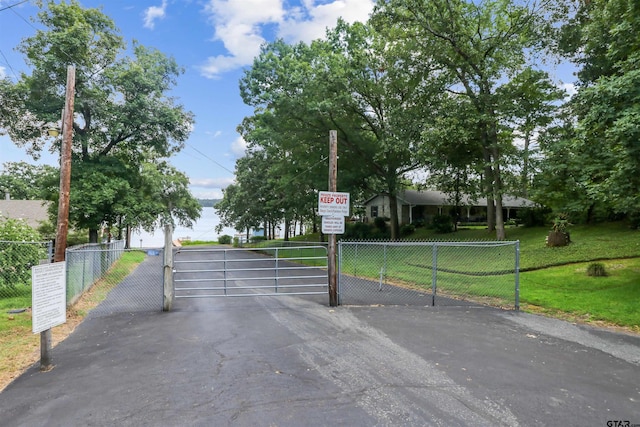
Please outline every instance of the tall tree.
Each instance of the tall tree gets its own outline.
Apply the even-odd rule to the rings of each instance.
[[[22,161],[20,162],[7,162],[3,164],[3,168],[0,174],[0,190],[3,198],[7,192],[12,199],[33,200],[40,199],[42,200],[47,198],[48,190],[51,181],[59,176],[59,172],[57,168],[47,165],[33,165]]]
[[[451,78],[448,90],[453,94],[468,99],[475,110],[474,118],[480,131],[478,141],[484,160],[484,182],[490,230],[495,225],[497,240],[505,239],[504,220],[502,210],[503,176],[505,142],[511,144],[510,140],[500,138],[500,123],[502,118],[499,109],[501,101],[498,88],[525,67],[527,60],[526,53],[537,46],[536,25],[539,15],[529,4],[517,4],[509,0],[390,0],[377,4],[373,18],[375,25],[389,37],[389,42],[403,43],[419,57],[425,56],[426,64],[421,68],[430,72],[434,62]]]
[[[190,132],[193,122],[192,115],[167,94],[175,85],[182,70],[175,61],[158,51],[134,43],[132,48],[133,56],[126,56],[126,47],[113,22],[98,9],[85,9],[75,0],[68,2],[47,1],[38,16],[45,29],[24,40],[18,49],[25,54],[32,71],[31,75],[23,74],[15,84],[5,79],[0,85],[0,103],[4,112],[0,117],[0,127],[8,132],[14,142],[36,156],[46,143],[45,128],[58,125],[64,101],[66,65],[73,64],[76,68],[75,107],[73,148],[75,167],[86,170],[89,165],[101,164],[113,155],[133,169],[140,168],[143,162],[167,157],[179,150]],[[89,194],[77,194],[75,209],[87,212],[94,212],[104,205]],[[105,215],[90,215],[86,218],[91,237],[102,224],[97,221]],[[55,149],[60,141],[53,141]],[[96,188],[97,184],[86,189]]]
[[[388,194],[393,206],[402,185],[404,175],[420,166],[416,155],[422,129],[428,120],[429,109],[426,105],[424,77],[416,78],[402,58],[371,26],[358,23],[350,25],[340,21],[335,29],[328,31],[326,40],[318,40],[308,45],[287,46],[280,40],[265,47],[241,82],[241,93],[246,103],[255,107],[258,114],[268,111],[278,119],[271,123],[288,124],[289,135],[305,135],[307,139],[298,137],[294,141],[317,144],[323,154],[327,152],[328,129],[338,129],[340,161],[338,187],[350,192],[366,186],[369,190]],[[392,238],[398,238],[398,221],[397,210],[391,208]],[[345,172],[352,185],[345,185]],[[315,137],[309,138],[311,131]]]
[[[608,206],[616,213],[626,214],[632,218],[637,227],[640,221],[640,124],[640,2],[628,0],[594,0],[587,5],[588,17],[582,28],[582,45],[580,61],[584,66],[579,73],[581,84],[573,105],[578,121],[574,150],[583,162],[584,182],[588,193]]]

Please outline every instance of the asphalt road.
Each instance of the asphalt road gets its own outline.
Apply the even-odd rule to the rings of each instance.
[[[177,300],[171,313],[149,311],[105,312],[89,316],[68,339],[53,349],[54,370],[40,373],[35,365],[0,394],[0,426],[432,426],[609,426],[608,422],[619,420],[640,424],[640,337],[603,331],[527,314],[475,307],[356,306],[328,307],[326,298],[285,296]]]

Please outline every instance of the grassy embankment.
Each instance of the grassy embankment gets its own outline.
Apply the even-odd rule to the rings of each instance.
[[[564,247],[547,247],[544,242],[549,228],[508,228],[507,240],[520,240],[520,295],[521,309],[550,315],[576,321],[622,327],[640,334],[640,311],[636,308],[640,297],[640,232],[631,230],[621,223],[596,224],[570,227],[572,244]],[[387,271],[387,275],[393,274],[401,283],[413,282],[420,287],[430,287],[429,275],[409,267],[424,264],[425,252],[405,252],[391,271]],[[430,229],[419,229],[407,239],[414,240],[431,240],[468,241],[491,240],[493,236],[481,229],[462,229],[457,232],[448,234],[436,234]],[[449,260],[451,266],[460,265],[460,269],[482,272],[486,265],[485,259],[472,250],[457,255]],[[504,287],[492,289],[492,276],[478,278],[475,284],[464,289],[467,294],[473,294],[476,286],[478,294],[500,297]],[[358,254],[358,275],[375,279],[379,276],[380,263],[372,259],[368,262],[364,251]],[[608,274],[604,277],[591,277],[586,274],[588,265],[595,261],[603,263]],[[439,286],[446,288],[448,278],[446,274],[438,278]],[[343,262],[347,272],[350,264]],[[296,239],[310,239],[305,235]]]

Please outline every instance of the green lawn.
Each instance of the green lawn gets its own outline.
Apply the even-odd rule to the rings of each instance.
[[[545,242],[549,227],[530,228],[518,227],[507,228],[507,240],[520,241],[520,300],[522,309],[589,321],[601,321],[640,332],[640,311],[636,308],[640,300],[640,231],[629,229],[623,222],[575,226],[569,228],[572,243],[565,247],[546,247]],[[493,266],[495,257],[491,257],[491,268],[487,257],[472,249],[449,253],[441,248],[438,254],[438,266],[446,265],[449,272],[438,272],[438,291],[464,294],[470,296],[497,298],[499,303],[505,292],[511,292],[510,275],[502,276],[491,271],[503,268]],[[386,254],[362,247],[358,253],[343,254],[343,271],[347,274],[378,279],[386,255],[386,276],[388,281],[429,290],[431,284],[431,253],[425,248],[407,248],[398,253],[392,248]],[[448,234],[436,234],[433,230],[421,228],[406,239],[425,241],[492,241],[496,236],[485,229],[464,229]],[[605,277],[589,277],[586,273],[588,264],[594,261],[601,261],[609,274]],[[512,262],[510,255],[505,257],[507,265]]]

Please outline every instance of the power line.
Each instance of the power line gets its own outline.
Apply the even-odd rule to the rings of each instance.
[[[2,50],[0,50],[0,54],[2,57],[4,61],[9,68],[17,80],[18,78],[18,77],[15,71],[9,62]]]
[[[20,5],[29,1],[30,0],[24,0],[22,1],[17,3],[1,8],[0,7],[0,12],[4,11],[5,10],[10,9],[16,6]]]
[[[193,145],[185,143],[185,145],[189,146],[191,148],[195,151],[221,168],[230,173],[234,174],[235,172],[230,170],[215,160],[211,158],[199,150],[194,147]]]

